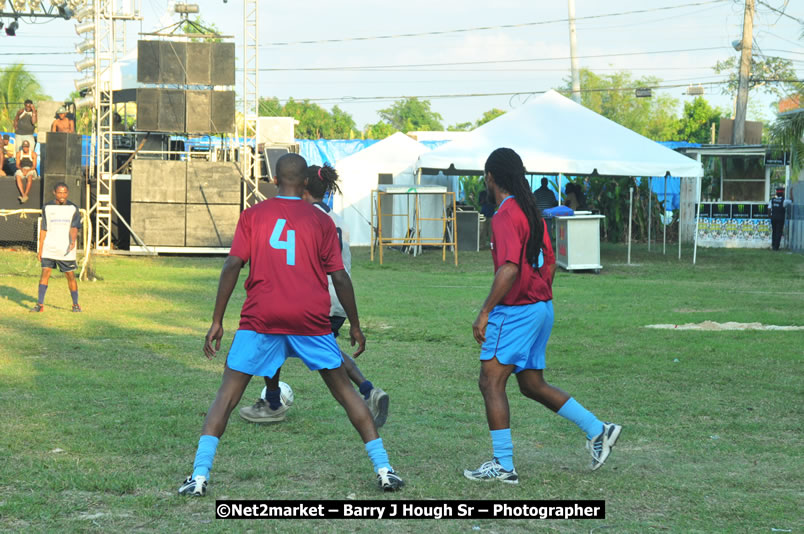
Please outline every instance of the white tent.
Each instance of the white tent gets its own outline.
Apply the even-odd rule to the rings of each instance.
[[[458,171],[482,171],[487,157],[495,148],[506,147],[514,149],[522,158],[528,172],[539,174],[559,173],[573,175],[591,175],[595,171],[600,175],[648,177],[670,175],[678,177],[700,177],[703,173],[701,164],[638,134],[598,114],[551,90],[515,110],[509,112],[479,127],[466,136],[421,155],[416,165],[417,169],[454,169]]]
[[[344,220],[345,225],[350,233],[350,244],[354,246],[369,246],[371,242],[371,191],[378,188],[378,174],[392,174],[394,183],[413,183],[415,162],[420,155],[428,151],[426,147],[402,133],[397,133],[357,153],[336,162],[336,166],[339,176],[340,195],[334,195],[333,208]]]

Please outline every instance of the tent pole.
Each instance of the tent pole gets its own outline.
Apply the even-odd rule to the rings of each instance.
[[[649,177],[648,196],[649,196],[648,217],[648,252],[652,251],[651,250],[651,230],[652,208],[652,177]]]
[[[421,180],[422,170],[420,167],[417,171],[416,180],[416,185],[421,185]]]
[[[629,187],[629,213],[628,236],[628,245],[627,264],[630,265],[631,263],[631,243],[632,221],[632,211],[633,191],[633,187]]]
[[[663,220],[666,216],[666,212],[667,202],[666,204],[667,196],[667,174],[665,174],[664,181],[664,204],[663,209],[664,211],[663,216]],[[667,224],[663,223],[663,254],[666,255],[666,236]]]
[[[678,231],[678,259],[681,260],[681,230],[682,232],[681,223],[681,210],[679,210]],[[680,190],[679,195],[681,201],[681,193],[683,190],[683,182],[684,178],[680,178]]]
[[[700,177],[696,177],[696,187],[697,205],[695,225],[694,245],[693,254],[693,265],[697,264],[696,263],[697,253],[697,246],[699,222],[700,215],[701,193],[700,189],[702,184]]]

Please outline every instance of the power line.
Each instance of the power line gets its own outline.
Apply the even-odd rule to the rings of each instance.
[[[276,46],[286,46],[304,44],[317,44],[377,40],[429,36],[492,30],[519,28],[550,24],[568,22],[568,18],[512,24],[476,27],[447,30],[423,32],[347,38],[278,42],[262,45],[261,48]],[[576,21],[596,19],[627,15],[648,13],[690,7],[720,3],[724,3],[727,0],[710,0],[706,1],[636,10],[580,17],[575,17]]]
[[[784,16],[804,25],[804,20],[794,17],[788,14],[784,10],[780,10],[769,4],[761,0],[757,0],[757,4],[758,3],[770,9],[775,12],[780,14],[780,16]]]
[[[494,60],[459,62],[437,63],[390,65],[355,66],[321,67],[270,68],[261,68],[260,71],[323,71],[346,70],[366,70],[423,67],[436,67],[466,65],[499,64],[521,63],[526,62],[566,60],[571,58],[568,55],[564,57],[534,58],[499,60]],[[644,55],[690,52],[729,49],[729,47],[723,46],[695,48],[671,50],[622,53],[576,56],[581,59],[602,58]]]
[[[335,102],[339,103],[362,102],[375,102],[411,98],[426,99],[430,100],[439,99],[502,96],[530,95],[543,94],[548,90],[539,90],[535,91],[498,92],[478,93],[463,93],[419,95],[378,96],[356,97],[295,98],[293,100],[312,102]],[[581,89],[582,93],[616,92],[633,91],[638,88],[665,89],[688,87],[691,83],[646,85],[617,88],[605,88]],[[751,81],[797,83],[804,82],[802,79],[771,79],[767,78],[757,79]],[[704,82],[693,85],[703,85],[712,86],[728,84],[728,80]]]

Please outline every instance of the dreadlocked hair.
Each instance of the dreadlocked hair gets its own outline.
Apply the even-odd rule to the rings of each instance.
[[[313,197],[319,199],[324,197],[326,193],[341,193],[337,183],[338,175],[335,168],[325,162],[323,166],[313,165],[308,167],[307,172],[307,176],[308,180],[306,189]]]
[[[513,150],[509,148],[498,148],[491,153],[485,164],[485,171],[492,174],[495,183],[502,189],[513,195],[517,203],[524,213],[528,221],[530,230],[526,248],[526,258],[531,265],[538,265],[538,258],[543,245],[544,224],[533,194],[525,176],[525,168],[519,155]]]

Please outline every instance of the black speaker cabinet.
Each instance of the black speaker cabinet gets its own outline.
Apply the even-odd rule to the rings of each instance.
[[[212,43],[210,55],[211,59],[210,74],[210,81],[211,85],[235,85],[235,47],[234,43]]]
[[[138,46],[137,69],[137,79],[139,83],[150,84],[155,84],[160,83],[159,64],[159,49],[160,41],[150,40],[138,40]]]
[[[186,247],[231,247],[237,223],[240,213],[240,208],[238,204],[230,205],[205,205],[187,204],[186,209]]]
[[[186,172],[187,162],[183,161],[153,160],[138,160],[133,161],[132,167],[131,198],[133,202],[164,203],[185,203],[187,198],[186,185],[187,181]]]
[[[136,160],[162,160],[166,159],[164,152],[168,150],[169,146],[169,136],[164,134],[154,133],[149,133],[145,138],[142,147],[136,156]]]
[[[126,223],[131,224],[131,178],[125,179],[122,178],[113,180],[113,204]],[[112,240],[117,249],[125,250],[129,250],[131,241],[132,241],[128,227],[120,219],[116,212],[112,212]]]
[[[201,42],[188,42],[186,45],[186,84],[191,85],[210,85],[211,57],[211,43]]]
[[[137,115],[136,126],[137,131],[158,131],[159,127],[158,121],[159,115],[159,93],[160,89],[150,88],[138,88],[136,92]]]
[[[65,183],[69,190],[69,200],[82,208],[84,188],[82,185],[82,176],[78,174],[70,174],[70,175],[55,173],[49,173],[43,177],[41,189],[42,199],[42,204],[54,200],[53,190],[55,185],[61,182]]]
[[[160,89],[158,113],[158,130],[165,132],[185,132],[186,91],[177,89]]]
[[[165,84],[177,84],[182,85],[186,83],[186,43],[182,42],[166,41],[159,41],[159,73],[160,83]]]
[[[233,132],[235,127],[235,91],[211,91],[209,133],[226,133]]]
[[[456,211],[457,241],[458,251],[479,251],[479,213],[475,211]]]
[[[265,178],[270,181],[276,178],[276,166],[279,158],[289,153],[289,149],[282,147],[277,147],[273,148],[266,148],[263,152],[263,163],[267,162],[267,165],[270,165],[270,175],[269,175],[267,166],[264,168],[262,173]]]
[[[135,233],[149,246],[174,246],[181,247],[185,246],[185,214],[186,204],[145,203],[131,201],[131,217],[130,224]]]
[[[213,162],[202,160],[190,160],[187,164],[187,173],[186,200],[188,204],[231,204],[240,205],[240,171],[236,163],[228,162]]]
[[[59,174],[77,175],[81,174],[82,140],[80,135],[72,133],[54,132],[48,132],[47,137],[47,142],[42,144],[40,149],[43,166],[43,174],[47,175],[52,173]]]
[[[186,92],[186,133],[207,134],[213,132],[210,129],[211,95],[211,91],[197,90],[191,90]]]

